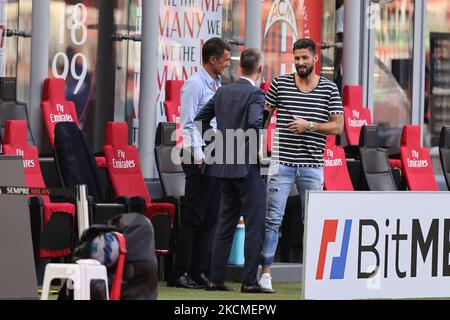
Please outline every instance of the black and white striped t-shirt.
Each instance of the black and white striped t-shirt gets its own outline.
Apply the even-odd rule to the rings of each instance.
[[[319,83],[315,89],[308,93],[303,93],[297,86],[295,82],[294,74],[288,74],[279,76],[272,80],[270,88],[266,96],[266,103],[272,107],[277,107],[277,121],[272,150],[272,161],[278,163],[294,166],[322,167],[324,163],[323,156],[326,140],[326,135],[316,132],[307,131],[301,134],[294,134],[288,129],[287,125],[294,120],[293,115],[300,117],[308,121],[319,123],[323,123],[328,122],[330,114],[343,114],[342,104],[339,92],[335,84],[321,76]]]

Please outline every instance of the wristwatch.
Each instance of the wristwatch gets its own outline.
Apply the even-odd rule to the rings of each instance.
[[[314,122],[310,121],[309,124],[309,131],[314,131],[315,126]]]

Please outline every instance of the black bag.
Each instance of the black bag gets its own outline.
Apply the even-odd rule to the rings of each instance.
[[[153,225],[144,215],[137,213],[128,213],[119,215],[108,221],[108,225],[93,225],[84,232],[73,252],[73,261],[81,259],[90,259],[94,258],[102,263],[107,267],[110,292],[115,288],[113,284],[116,280],[121,282],[120,300],[156,300],[157,296],[158,277],[157,272],[158,267],[155,252]],[[117,278],[122,273],[116,271],[121,267],[116,264],[119,260],[117,254],[112,254],[113,259],[109,260],[94,254],[98,252],[96,241],[102,237],[107,237],[115,232],[119,232],[125,237],[126,243],[126,257],[123,269],[123,275],[121,281]],[[91,286],[91,300],[106,300],[104,286],[102,281],[92,281]],[[60,291],[59,300],[73,300],[73,293],[64,285]]]
[[[138,213],[126,213],[117,216],[110,220],[109,224],[117,228],[118,231],[124,235],[127,243],[127,251],[122,284],[121,300],[156,300],[158,291],[158,264],[155,251],[155,243],[153,226],[149,219],[142,214]]]

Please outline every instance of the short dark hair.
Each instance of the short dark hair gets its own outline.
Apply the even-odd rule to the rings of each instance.
[[[244,50],[241,54],[240,61],[240,65],[243,73],[250,75],[256,73],[256,72],[262,61],[262,57],[263,57],[261,50],[253,48],[249,48]]]
[[[299,49],[309,49],[314,55],[317,53],[316,46],[315,42],[312,40],[308,38],[304,38],[296,41],[293,46],[293,50],[294,52]]]
[[[211,38],[205,42],[202,48],[202,55],[203,63],[207,63],[212,56],[221,57],[222,57],[225,51],[230,51],[231,53],[231,46],[223,40],[221,38],[215,37]]]

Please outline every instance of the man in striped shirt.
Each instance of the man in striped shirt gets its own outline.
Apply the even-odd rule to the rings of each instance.
[[[339,91],[334,83],[315,74],[315,65],[318,60],[315,42],[309,39],[300,39],[294,43],[293,52],[295,61],[296,73],[277,76],[272,82],[266,97],[266,104],[265,109],[268,113],[268,122],[276,108],[278,108],[276,129],[267,184],[267,206],[265,239],[262,251],[262,269],[260,283],[263,288],[272,289],[271,278],[271,269],[278,241],[278,233],[284,213],[287,200],[292,187],[295,183],[300,194],[302,222],[303,221],[305,196],[306,190],[323,190],[323,155],[327,135],[337,135],[341,133],[343,128],[343,111]]]

